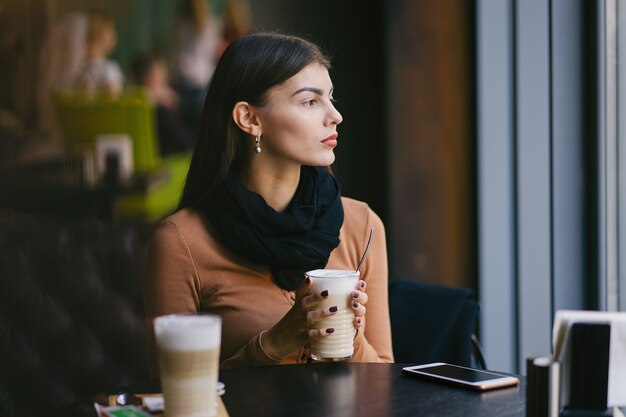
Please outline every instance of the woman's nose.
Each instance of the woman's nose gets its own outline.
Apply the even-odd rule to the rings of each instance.
[[[329,110],[329,119],[330,123],[338,125],[339,124],[343,121],[343,118],[341,114],[335,107],[331,102]]]

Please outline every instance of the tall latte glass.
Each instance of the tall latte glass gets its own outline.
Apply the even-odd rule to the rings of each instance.
[[[311,340],[311,357],[318,361],[339,361],[351,358],[354,351],[353,341],[356,333],[354,326],[354,312],[351,307],[352,299],[352,293],[356,288],[359,277],[359,273],[355,271],[345,270],[320,269],[306,272],[305,276],[309,277],[312,282],[309,293],[319,293],[324,290],[328,290],[329,296],[320,303],[318,307],[324,309],[337,305],[338,311],[333,315],[325,318],[315,323],[313,329],[334,328],[334,332],[327,336]]]
[[[221,333],[221,318],[213,315],[207,315],[175,314],[156,318],[154,323],[166,417],[214,417],[217,413],[216,397],[218,374]]]

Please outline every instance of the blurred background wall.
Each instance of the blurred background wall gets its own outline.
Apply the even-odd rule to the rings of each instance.
[[[474,4],[470,0],[393,0],[296,2],[285,0],[250,0],[253,29],[276,30],[302,35],[321,45],[333,58],[332,76],[339,108],[343,115],[335,171],[345,195],[366,201],[383,219],[387,227],[391,275],[437,282],[455,286],[476,287],[475,177],[473,87]],[[131,57],[138,52],[154,50],[170,55],[172,32],[179,0],[0,0],[1,63],[0,90],[4,124],[0,131],[0,164],[9,165],[57,152],[64,142],[55,126],[55,119],[49,103],[51,61],[68,46],[51,44],[50,34],[55,24],[70,13],[95,8],[105,9],[115,17],[119,43],[111,57],[127,72]],[[227,0],[209,0],[214,16],[220,16]]]

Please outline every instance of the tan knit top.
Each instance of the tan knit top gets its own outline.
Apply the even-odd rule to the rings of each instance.
[[[154,232],[148,249],[146,274],[144,282],[145,308],[149,319],[166,314],[186,312],[205,312],[219,315],[222,319],[221,368],[274,364],[278,363],[267,356],[259,344],[259,334],[279,321],[294,304],[296,293],[279,288],[274,284],[267,266],[249,264],[222,246],[212,236],[210,227],[199,212],[188,209],[182,209],[160,222]],[[365,306],[367,310],[364,323],[355,340],[355,350],[352,362],[393,362],[387,293],[388,276],[386,242],[383,224],[378,216],[364,203],[342,197],[345,218],[340,233],[340,245],[331,252],[327,269],[355,269],[367,241],[371,227],[375,227],[374,237],[369,252],[361,269],[361,278],[367,282],[366,290],[369,300]],[[302,348],[284,359],[280,363],[305,363],[308,351]],[[158,374],[155,364],[153,335],[151,335],[150,351],[153,374]]]

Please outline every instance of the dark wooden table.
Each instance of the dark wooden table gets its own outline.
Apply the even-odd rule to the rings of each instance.
[[[459,416],[470,417],[474,416],[525,417],[525,380],[521,378],[521,386],[480,393],[408,377],[401,374],[402,364],[333,363],[319,364],[261,367],[220,371],[220,380],[226,384],[226,394],[222,397],[230,417],[256,416],[287,417],[352,417],[428,416],[446,417]]]
[[[403,416],[471,417],[478,416],[501,417],[525,417],[525,378],[521,378],[520,386],[491,391],[482,393],[408,377],[401,374],[402,364],[339,363],[271,366],[225,370],[221,370],[219,378],[225,384],[226,392],[222,398],[230,417],[396,417]],[[139,393],[160,392],[159,381],[150,381],[122,389],[125,393]],[[75,411],[63,415],[71,416],[94,416],[93,400],[79,404]]]

